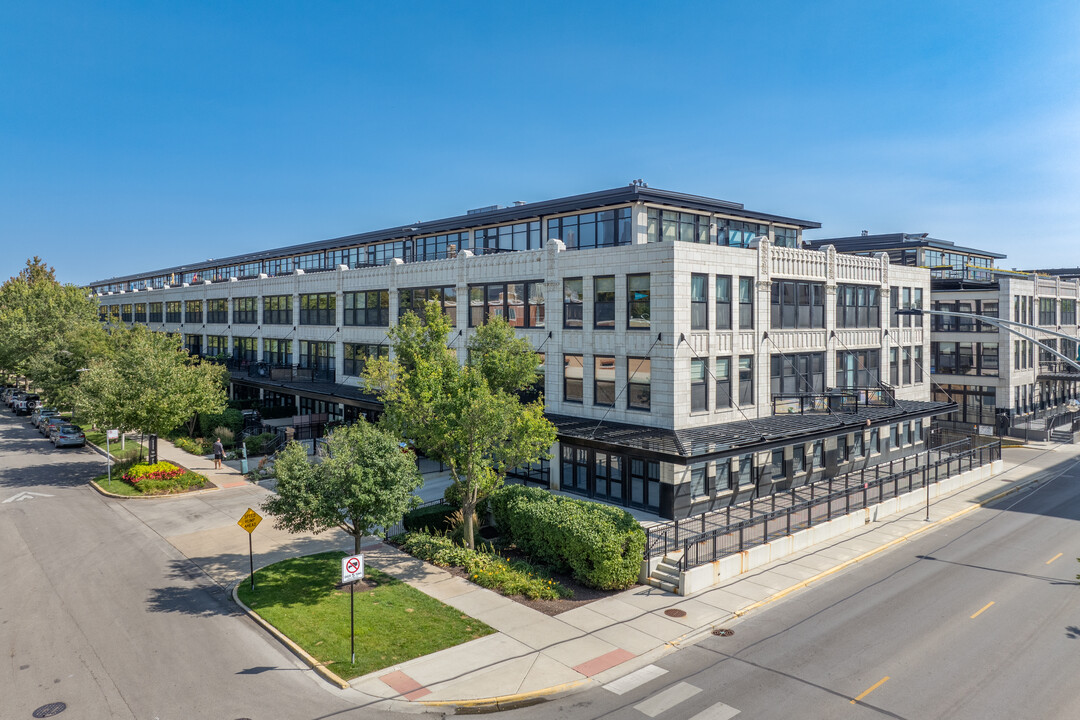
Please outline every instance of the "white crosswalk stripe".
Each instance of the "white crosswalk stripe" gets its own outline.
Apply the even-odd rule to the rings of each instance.
[[[684,682],[681,682],[659,693],[636,705],[635,709],[650,717],[654,717],[701,692],[701,689]]]
[[[693,716],[690,720],[729,720],[739,714],[740,711],[723,703],[717,703],[709,708]]]
[[[667,670],[655,665],[648,665],[637,670],[604,686],[605,689],[617,695],[621,695],[667,673]]]

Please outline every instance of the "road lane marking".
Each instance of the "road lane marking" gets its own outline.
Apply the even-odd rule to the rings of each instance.
[[[740,711],[723,703],[718,703],[694,716],[689,720],[730,720],[740,713]]]
[[[649,717],[654,717],[701,692],[700,689],[685,682],[681,682],[633,707]]]
[[[621,695],[667,673],[668,671],[655,665],[648,665],[637,670],[604,686],[606,690],[618,695]]]
[[[860,701],[891,678],[889,676],[885,676],[880,680],[850,701],[851,705]]]
[[[1045,564],[1048,565],[1055,561],[1057,559],[1061,557],[1063,553],[1059,552],[1059,553],[1046,562]]]
[[[973,619],[977,617],[985,611],[995,604],[994,601],[989,602],[989,603],[972,615],[971,614],[970,619]]]

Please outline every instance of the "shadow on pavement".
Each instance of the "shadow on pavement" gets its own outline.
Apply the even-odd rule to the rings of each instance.
[[[229,594],[225,589],[214,584],[204,582],[206,578],[198,566],[189,560],[174,560],[169,563],[169,577],[184,583],[151,589],[147,599],[147,607],[151,612],[170,613],[177,613],[199,617],[205,617],[215,615],[239,615],[239,610],[231,603]]]

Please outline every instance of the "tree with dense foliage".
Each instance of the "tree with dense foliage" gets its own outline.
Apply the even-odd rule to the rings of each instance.
[[[459,365],[455,351],[447,347],[450,323],[436,303],[428,303],[423,320],[408,312],[390,332],[395,358],[370,361],[365,370],[365,381],[384,403],[383,424],[449,468],[461,506],[466,544],[473,549],[473,517],[478,502],[504,483],[506,471],[547,458],[556,437],[555,429],[543,415],[543,401],[523,403],[518,394],[535,383],[540,359],[526,339],[519,338],[502,318],[493,318],[477,329],[468,346],[469,363]]]
[[[277,482],[276,493],[263,503],[262,509],[276,518],[275,526],[293,532],[309,531],[319,533],[332,528],[339,528],[354,538],[354,553],[360,553],[362,538],[394,525],[419,502],[413,493],[423,482],[411,452],[403,452],[395,436],[360,419],[353,424],[335,429],[326,439],[327,456],[317,463],[309,462],[305,446],[293,441],[278,453],[275,463]]]
[[[91,361],[87,370],[80,374],[76,397],[80,413],[97,426],[160,435],[170,432],[196,413],[218,413],[226,406],[227,371],[221,366],[204,362],[188,353],[178,336],[152,331],[140,324],[130,328],[116,327],[109,333],[111,352]]]
[[[71,285],[62,285],[55,279],[55,271],[37,256],[27,261],[25,268],[0,286],[0,368],[17,376],[30,378],[51,402],[71,400],[63,392],[75,383],[76,370],[85,366],[90,357],[101,350],[104,335],[97,318],[97,306],[84,289]]]

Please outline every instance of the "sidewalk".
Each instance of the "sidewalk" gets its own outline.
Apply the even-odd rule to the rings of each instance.
[[[442,705],[508,708],[527,700],[604,685],[644,667],[754,609],[821,580],[842,569],[901,543],[908,537],[935,528],[1009,490],[1053,477],[1080,458],[1080,446],[1034,443],[1027,448],[1003,451],[1004,470],[996,476],[932,502],[930,523],[924,521],[925,507],[887,517],[686,598],[643,585],[551,617],[404,554],[372,537],[364,540],[365,561],[496,629],[496,634],[387,668],[351,681],[348,689],[336,690],[354,701],[387,709],[416,711]],[[215,472],[211,460],[191,456],[162,441],[158,453],[208,475],[227,490],[148,503],[124,503],[124,507],[202,568],[221,588],[229,588],[248,575],[248,535],[235,524],[248,506],[257,509],[271,490],[244,481],[235,468]],[[353,541],[338,530],[318,535],[289,533],[275,529],[268,518],[254,532],[256,567],[263,567],[282,559],[334,549],[351,550]]]
[[[551,618],[381,544],[364,550],[369,563],[498,630],[493,635],[354,679],[346,693],[357,693],[387,709],[433,705],[485,706],[504,709],[529,698],[553,695],[608,683],[651,663],[749,611],[823,579],[840,570],[975,509],[995,497],[1037,479],[1050,479],[1062,469],[1042,469],[1047,464],[1078,461],[1080,447],[1037,443],[1029,448],[1005,451],[1003,473],[935,501],[931,506],[931,522],[924,522],[924,507],[876,522],[685,598],[650,587],[637,587]]]

